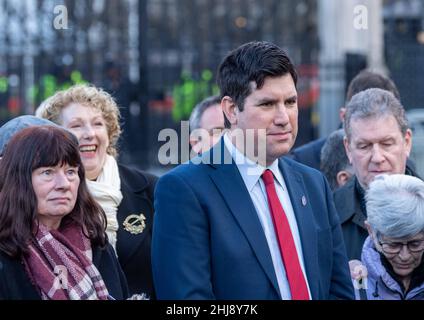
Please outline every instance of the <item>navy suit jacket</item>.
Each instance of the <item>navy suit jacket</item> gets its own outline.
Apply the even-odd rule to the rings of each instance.
[[[328,137],[324,137],[316,140],[314,140],[293,150],[290,155],[291,155],[292,159],[296,160],[296,161],[313,168],[320,170],[321,164],[321,151]]]
[[[155,216],[152,247],[153,278],[158,299],[281,299],[276,277],[268,245],[255,208],[236,165],[230,161],[230,164],[182,164],[159,179],[155,192]],[[340,225],[333,203],[331,191],[324,177],[317,171],[287,159],[279,160],[279,166],[287,185],[299,229],[307,277],[313,299],[353,299],[353,290]],[[229,155],[222,138],[220,143],[216,144],[211,151],[201,156],[205,161],[213,158],[214,153],[222,153],[221,162]],[[302,196],[307,198],[306,204],[302,203]]]

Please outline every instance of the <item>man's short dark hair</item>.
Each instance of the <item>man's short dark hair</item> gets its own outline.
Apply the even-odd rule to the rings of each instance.
[[[343,129],[339,129],[330,134],[325,143],[321,151],[321,170],[326,177],[329,183],[332,190],[334,190],[338,187],[337,176],[338,173],[343,170],[350,170],[351,168],[348,157],[347,157],[343,141],[345,133]]]
[[[193,109],[189,119],[190,128],[190,132],[196,129],[199,129],[200,127],[201,118],[204,112],[209,108],[215,105],[220,105],[222,99],[218,96],[211,96],[206,98],[197,104]]]
[[[291,75],[296,86],[297,83],[297,75],[294,66],[285,51],[276,45],[268,42],[250,42],[239,47],[228,54],[221,63],[218,69],[217,82],[221,92],[221,97],[228,96],[232,99],[240,111],[243,111],[245,98],[251,94],[252,90],[251,81],[255,82],[258,89],[262,87],[266,77],[279,77],[287,74]],[[224,114],[225,127],[230,129],[230,123]]]
[[[378,73],[367,70],[363,70],[351,81],[348,88],[346,97],[346,101],[349,102],[355,94],[373,88],[377,88],[385,90],[391,92],[400,102],[400,95],[398,90],[396,86],[393,81],[389,78],[382,75]]]

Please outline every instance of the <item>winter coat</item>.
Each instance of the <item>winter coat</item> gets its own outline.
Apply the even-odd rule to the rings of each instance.
[[[368,271],[368,276],[366,282],[366,295],[368,300],[424,300],[424,281],[418,286],[409,291],[405,294],[398,282],[391,276],[382,263],[380,254],[375,248],[373,240],[369,236],[365,241],[361,258],[363,263]]]

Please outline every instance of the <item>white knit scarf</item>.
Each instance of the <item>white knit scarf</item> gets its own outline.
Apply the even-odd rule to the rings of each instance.
[[[107,228],[106,232],[110,243],[116,251],[117,231],[119,227],[117,219],[117,213],[118,207],[121,202],[123,197],[121,191],[121,184],[117,162],[112,156],[108,155],[106,157],[105,163],[101,172],[96,181],[87,180],[88,187],[91,193],[106,213],[107,221]]]

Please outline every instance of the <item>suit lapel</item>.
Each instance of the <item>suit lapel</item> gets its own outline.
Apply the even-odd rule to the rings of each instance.
[[[311,292],[312,298],[318,297],[319,291],[318,283],[315,279],[319,279],[318,268],[317,245],[317,238],[316,229],[314,225],[314,217],[313,212],[303,180],[302,176],[285,161],[281,159],[279,161],[279,168],[283,175],[285,183],[287,187],[297,223],[301,242],[304,264],[309,286]]]
[[[119,260],[123,266],[137,250],[141,250],[142,243],[151,232],[151,228],[153,220],[153,205],[149,199],[145,195],[143,191],[147,186],[146,182],[128,181],[132,177],[128,177],[120,168],[121,186],[121,190],[124,197],[119,207],[118,208],[117,217],[119,225],[118,234],[117,249]],[[143,213],[145,226],[143,232],[134,234],[126,230],[123,223],[133,215],[138,216]],[[142,223],[139,220],[137,224]],[[130,224],[133,220],[129,220]]]
[[[281,297],[280,292],[267,242],[259,219],[256,210],[241,176],[236,165],[233,163],[229,164],[212,165],[217,169],[210,173],[211,178],[217,187],[241,229],[245,235],[252,249],[264,271],[279,296]],[[223,138],[221,144],[217,144],[214,151],[221,145],[224,151],[223,158],[228,159],[228,150],[224,147]]]

